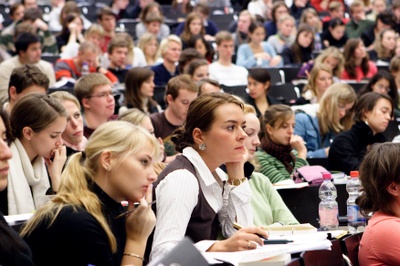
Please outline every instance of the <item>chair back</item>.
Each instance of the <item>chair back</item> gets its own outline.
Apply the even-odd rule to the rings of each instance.
[[[350,260],[352,266],[358,266],[359,264],[358,260],[359,246],[363,233],[364,232],[359,232],[361,233],[356,233],[347,237],[342,240],[342,244],[343,251],[347,256]]]
[[[156,102],[160,105],[163,110],[165,110],[167,105],[164,98],[165,96],[166,87],[164,86],[156,86],[154,89],[154,93],[153,97]]]
[[[279,84],[271,85],[271,86],[268,92],[268,95],[273,97],[280,101],[282,104],[293,105],[298,97],[299,97],[298,92],[298,88],[296,91],[296,87],[291,83],[285,83],[283,84]]]
[[[322,250],[306,251],[301,254],[304,264],[304,266],[346,266],[345,260],[344,260],[341,247],[340,242],[339,240],[334,240],[330,241],[332,242],[331,250]]]
[[[221,87],[225,93],[227,93],[238,96],[243,99],[246,99],[248,96],[247,90],[247,86],[246,85],[232,86],[227,86],[222,84]]]

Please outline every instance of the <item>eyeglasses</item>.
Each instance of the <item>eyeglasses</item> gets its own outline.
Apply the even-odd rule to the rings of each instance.
[[[385,87],[384,85],[380,84],[376,84],[376,87],[380,90],[385,90],[386,92],[390,92],[391,90],[391,88],[389,87]]]
[[[92,95],[90,95],[84,98],[91,98],[96,97],[101,98],[111,96],[115,96],[116,94],[117,93],[113,91],[110,91],[106,92],[102,92],[98,94]]]

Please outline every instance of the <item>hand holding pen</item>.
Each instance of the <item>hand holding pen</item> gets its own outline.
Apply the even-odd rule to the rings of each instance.
[[[256,234],[259,238],[263,240],[263,244],[287,244],[293,242],[292,240],[280,239],[268,239],[266,235],[262,235],[257,233]],[[238,230],[242,229],[242,226],[237,223],[233,223],[233,227]]]
[[[126,215],[126,226],[127,238],[136,241],[147,241],[147,239],[154,227],[156,222],[156,218],[154,213],[149,203],[152,203],[152,185],[149,185],[147,189],[145,197],[138,202],[140,203],[136,208],[134,203],[130,203]]]
[[[256,249],[258,245],[263,245],[262,240],[257,234],[267,237],[267,232],[260,227],[250,227],[242,228],[226,240],[219,241],[215,242],[213,246],[212,245],[208,251],[213,252],[227,252],[242,251],[247,250]]]

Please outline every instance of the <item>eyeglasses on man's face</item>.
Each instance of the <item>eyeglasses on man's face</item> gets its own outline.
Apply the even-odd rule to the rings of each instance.
[[[94,98],[92,97],[102,98],[110,96],[113,96],[113,98],[116,94],[116,92],[112,91],[108,91],[104,92],[101,92],[97,94],[91,95],[90,95],[84,98]]]

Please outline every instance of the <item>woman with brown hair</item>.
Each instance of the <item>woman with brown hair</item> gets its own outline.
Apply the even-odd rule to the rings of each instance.
[[[10,167],[8,177],[8,187],[7,191],[8,197],[8,214],[11,215],[29,213],[35,210],[48,201],[48,197],[45,195],[53,194],[58,191],[61,180],[61,171],[66,159],[66,150],[61,136],[66,127],[67,121],[66,122],[67,112],[63,105],[57,100],[47,95],[36,93],[30,93],[21,98],[16,104],[12,110],[10,118],[13,138],[13,141],[10,147],[14,157],[10,161]]]
[[[212,93],[201,95],[190,103],[185,125],[175,132],[172,140],[176,145],[176,150],[182,153],[160,174],[155,186],[157,221],[152,247],[151,258],[153,260],[166,254],[186,235],[192,239],[200,250],[212,252],[226,251],[237,251],[257,248],[258,244],[262,245],[262,241],[256,233],[266,237],[266,232],[259,227],[248,227],[253,225],[253,218],[250,202],[251,193],[247,179],[244,175],[244,166],[248,153],[245,147],[245,140],[247,136],[244,130],[245,126],[245,119],[243,111],[243,103],[231,95],[222,93]],[[236,231],[232,226],[234,221],[246,227]],[[227,240],[216,241],[219,229]],[[219,167],[226,164],[227,175]]]
[[[357,199],[356,202],[360,209],[361,213],[366,216],[373,213],[363,234],[359,248],[358,258],[360,266],[375,265],[400,265],[400,258],[394,254],[400,253],[400,246],[398,243],[400,228],[400,199],[399,195],[400,181],[400,145],[396,143],[373,144],[360,166],[360,179],[363,189],[363,191]]]
[[[376,143],[386,142],[386,139],[382,133],[384,132],[393,116],[394,105],[392,99],[387,95],[374,92],[370,92],[363,95],[359,100],[355,108],[355,123],[350,130],[344,132],[336,136],[330,147],[328,159],[328,170],[341,171],[345,172],[347,174],[354,170],[358,170],[361,162],[363,159],[368,147]]]
[[[284,48],[281,54],[283,61],[283,65],[301,65],[310,61],[313,57],[312,52],[314,48],[314,33],[313,29],[309,26],[304,24],[299,26],[295,40],[293,44],[289,47]]]
[[[203,23],[202,17],[197,13],[195,12],[191,12],[187,17],[185,22],[183,31],[179,37],[181,38],[182,42],[182,48],[183,50],[188,47],[188,44],[193,36],[200,35],[204,36],[205,34],[205,29]]]
[[[377,73],[377,68],[373,62],[369,60],[369,56],[361,39],[353,39],[348,40],[344,48],[344,56],[345,60],[344,71],[342,74],[341,79],[348,80],[354,80],[359,81],[366,78],[370,78]]]
[[[255,153],[260,165],[260,172],[269,178],[272,184],[280,182],[293,182],[291,178],[295,169],[308,164],[306,160],[307,150],[302,137],[294,134],[295,118],[293,110],[287,105],[278,104],[270,106],[264,114],[262,119],[261,134],[261,150]]]
[[[125,106],[120,107],[119,113],[121,114],[127,109],[136,108],[148,114],[162,111],[161,108],[153,98],[155,85],[154,82],[154,72],[147,68],[137,67],[129,70],[126,76],[125,85]]]

